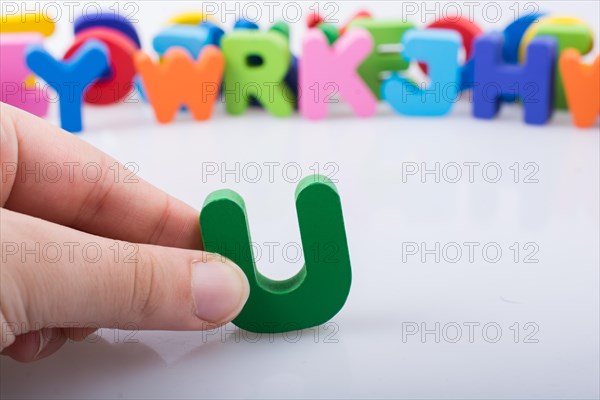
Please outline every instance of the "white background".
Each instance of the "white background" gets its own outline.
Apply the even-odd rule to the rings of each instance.
[[[170,126],[155,123],[150,106],[140,103],[85,109],[86,132],[79,136],[125,163],[133,163],[141,177],[199,209],[210,191],[228,186],[244,196],[254,243],[281,242],[272,261],[264,253],[258,267],[272,278],[287,278],[302,266],[282,254],[283,244],[300,242],[293,201],[296,162],[304,176],[334,164],[343,205],[353,269],[353,285],[346,307],[325,327],[282,335],[256,337],[230,325],[217,332],[131,332],[102,330],[95,342],[67,344],[59,353],[41,362],[25,365],[1,358],[1,398],[196,398],[286,398],[597,398],[599,394],[599,126],[584,131],[572,127],[569,113],[557,112],[549,125],[540,128],[524,125],[520,105],[505,105],[496,121],[472,119],[469,102],[462,100],[447,118],[408,118],[396,115],[383,103],[377,116],[368,120],[352,117],[345,105],[338,105],[329,119],[314,123],[297,117],[276,119],[257,109],[237,118],[226,115],[219,104],[211,121],[199,123],[182,113]],[[136,23],[147,48],[166,17],[185,9],[199,9],[198,3],[140,2]],[[465,247],[458,263],[449,262],[453,252],[438,260],[403,254],[403,242],[426,243],[427,248],[450,243],[478,242],[472,263]],[[540,4],[541,9],[586,18],[598,34],[598,2],[554,2]],[[500,2],[504,12],[499,23],[486,22],[480,11],[474,15],[485,29],[501,29],[525,3]],[[47,46],[58,54],[69,46],[71,24],[63,19]],[[402,3],[374,2],[368,6],[377,17],[402,17]],[[433,175],[402,176],[409,162],[432,169],[438,162],[443,173],[438,184]],[[240,162],[240,177],[203,174],[210,162],[231,169]],[[487,262],[481,251],[487,242],[503,250],[498,262]],[[343,21],[364,3],[341,2],[338,18]],[[536,250],[535,263],[524,263],[526,242]],[[462,165],[462,179],[457,183],[447,182],[456,175],[451,163]],[[262,165],[262,180],[252,183],[255,173],[249,163]],[[271,183],[264,163],[279,162]],[[471,184],[464,163],[478,162]],[[296,47],[304,27],[298,23],[292,33]],[[494,184],[495,169],[482,170],[485,164],[498,167],[503,176]],[[510,248],[516,241],[521,248],[517,263]],[[534,170],[537,183],[525,183],[527,173]],[[438,323],[439,341],[434,333],[420,335],[423,328],[435,332]],[[420,331],[413,336],[406,333],[416,326]],[[420,25],[421,13],[410,19]],[[462,337],[456,338],[456,326],[461,327]],[[520,172],[515,184],[515,162]],[[56,122],[56,109],[48,119]]]

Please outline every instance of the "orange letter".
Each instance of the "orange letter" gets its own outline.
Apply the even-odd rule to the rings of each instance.
[[[193,60],[184,49],[174,47],[165,54],[160,64],[154,63],[148,55],[140,51],[135,56],[135,62],[137,70],[142,80],[146,95],[154,110],[157,120],[163,124],[172,121],[180,107],[186,105],[196,120],[205,120],[210,118],[214,103],[218,95],[224,68],[224,58],[221,52],[217,47],[210,45],[205,47],[197,61]]]
[[[568,104],[570,110],[573,116],[574,124],[579,127],[584,128],[592,126],[600,112],[600,55],[596,56],[595,61],[590,65],[581,63],[581,57],[578,51],[571,49],[567,49],[562,54],[559,61]]]

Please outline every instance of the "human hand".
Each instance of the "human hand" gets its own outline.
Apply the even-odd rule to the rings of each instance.
[[[105,154],[75,136],[11,106],[0,104],[0,159],[2,170],[0,193],[1,266],[0,273],[1,353],[20,361],[38,360],[55,352],[69,339],[81,341],[100,327],[113,328],[167,330],[199,330],[215,328],[232,320],[241,310],[249,295],[249,285],[244,273],[230,261],[220,256],[200,251],[201,241],[197,211],[138,178],[128,181],[114,177],[131,175],[130,171]],[[92,165],[89,178],[80,172],[83,165]]]

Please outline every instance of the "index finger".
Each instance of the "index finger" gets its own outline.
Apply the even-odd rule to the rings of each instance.
[[[114,179],[116,172],[125,177],[129,170],[108,155],[77,137],[30,114],[2,103],[0,107],[0,160],[2,167],[2,180],[0,184],[0,206],[96,235],[132,242],[193,249],[201,249],[201,239],[198,221],[199,212],[139,178],[129,182],[122,179]],[[73,167],[92,164],[100,177],[88,180],[83,174],[73,174]],[[47,179],[40,179],[40,171],[45,169],[52,176]]]

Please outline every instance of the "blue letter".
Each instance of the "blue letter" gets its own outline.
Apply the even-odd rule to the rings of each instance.
[[[56,91],[59,97],[60,108],[61,128],[71,132],[80,132],[82,128],[82,119],[81,114],[82,98],[86,88],[104,74],[109,67],[108,50],[105,44],[96,40],[89,40],[68,60],[61,61],[55,59],[39,45],[29,47],[26,57],[28,67]]]
[[[458,57],[461,44],[461,36],[453,30],[435,29],[422,31],[412,30],[405,34],[402,41],[404,48],[402,54],[406,59],[424,62],[427,64],[431,83],[427,89],[420,89],[411,81],[398,75],[394,75],[385,81],[382,88],[382,96],[398,113],[416,116],[438,116],[446,114],[450,111],[458,96],[461,82],[461,70],[458,63]]]

